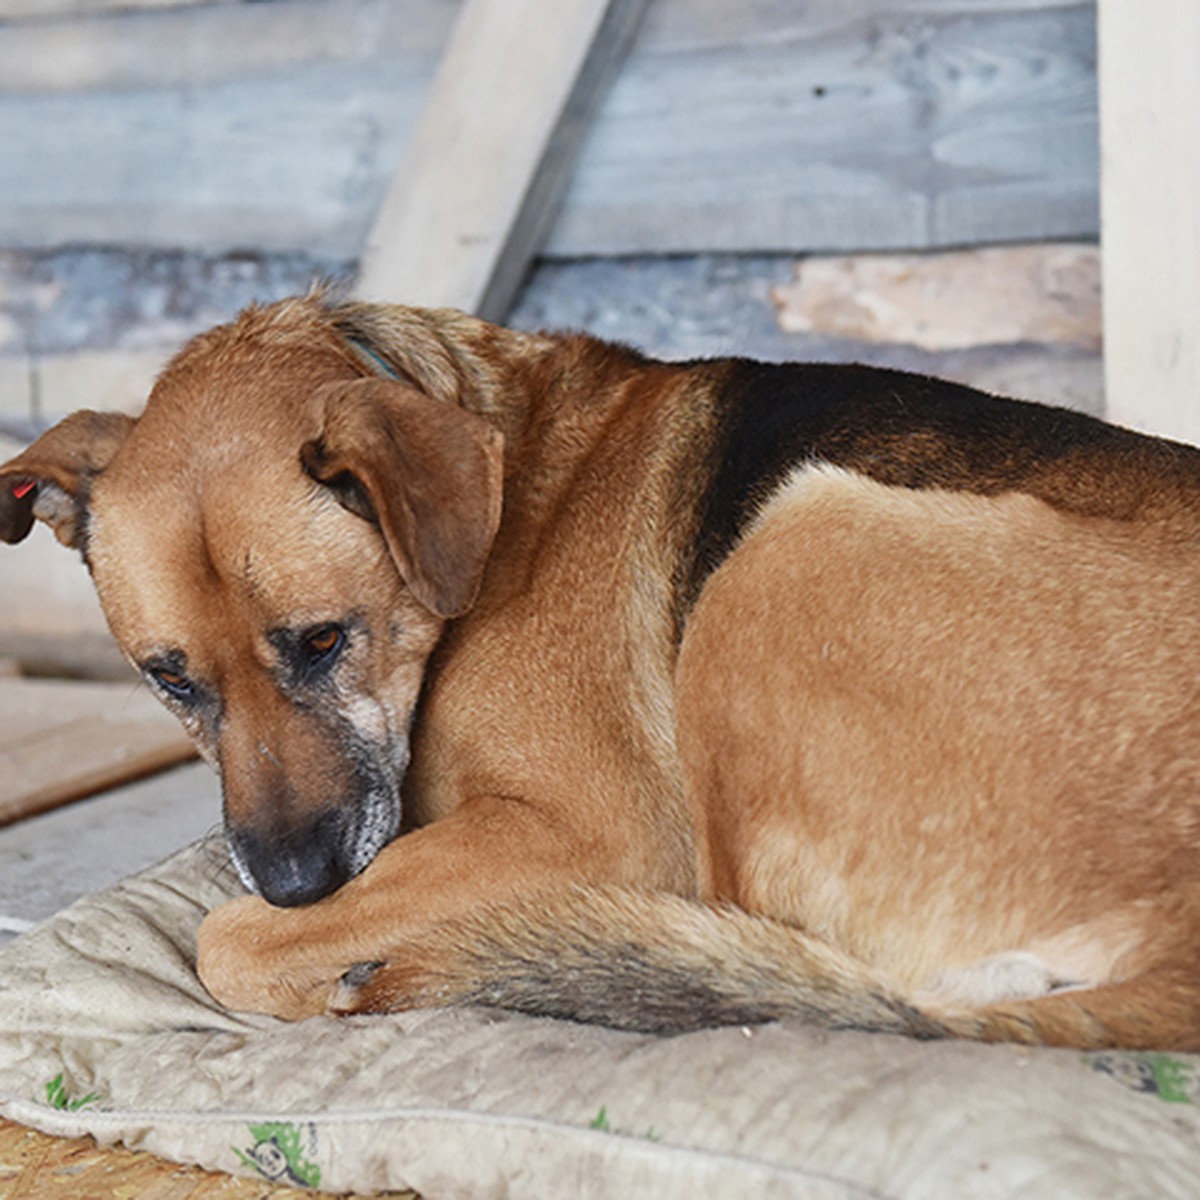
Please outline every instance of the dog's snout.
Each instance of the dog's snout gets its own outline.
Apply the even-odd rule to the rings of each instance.
[[[245,882],[271,904],[280,907],[295,907],[312,904],[340,888],[355,872],[344,850],[345,839],[344,822],[338,812],[327,812],[305,829],[267,836],[251,829],[230,828],[228,836],[233,855]]]

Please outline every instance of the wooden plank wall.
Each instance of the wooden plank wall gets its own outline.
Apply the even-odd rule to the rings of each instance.
[[[652,0],[632,53],[594,122],[548,248],[555,255],[923,247],[1023,238],[1095,235],[1098,226],[1094,0]],[[35,18],[33,0],[0,2],[0,98],[0,247],[42,247],[87,242],[225,251],[307,249],[333,257],[357,257],[412,127],[458,6],[455,0],[310,0],[162,7]]]

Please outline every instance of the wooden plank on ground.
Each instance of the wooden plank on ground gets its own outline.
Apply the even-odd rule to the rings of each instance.
[[[366,243],[357,288],[364,298],[458,307],[491,319],[502,319],[555,218],[589,120],[629,48],[646,3],[639,0],[468,0],[458,18],[424,109]]]
[[[103,684],[0,678],[0,826],[119,784],[125,783],[192,758],[196,752],[177,721],[139,684]]]
[[[132,1196],[168,1200],[332,1200],[329,1194],[249,1179],[243,1179],[168,1162],[147,1153],[99,1146],[90,1138],[55,1138],[0,1119],[0,1200],[80,1200],[127,1200]],[[419,1200],[414,1192],[382,1194],[395,1200]],[[344,1193],[338,1200],[356,1200]]]
[[[1100,81],[1102,137],[1102,232],[1107,415],[1117,422],[1191,442],[1200,442],[1200,5],[1194,0],[1158,0],[1151,20],[1142,0],[1100,0]]]

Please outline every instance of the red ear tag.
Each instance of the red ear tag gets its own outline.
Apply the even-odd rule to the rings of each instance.
[[[20,500],[24,498],[36,487],[36,481],[26,481],[22,483],[14,484],[12,490],[12,494],[16,499]]]

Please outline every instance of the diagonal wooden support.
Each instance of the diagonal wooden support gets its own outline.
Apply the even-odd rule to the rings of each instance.
[[[502,320],[531,260],[553,223],[590,118],[632,41],[647,0],[467,0],[458,18],[424,108],[365,246],[357,290],[364,299],[457,307],[489,319]]]

